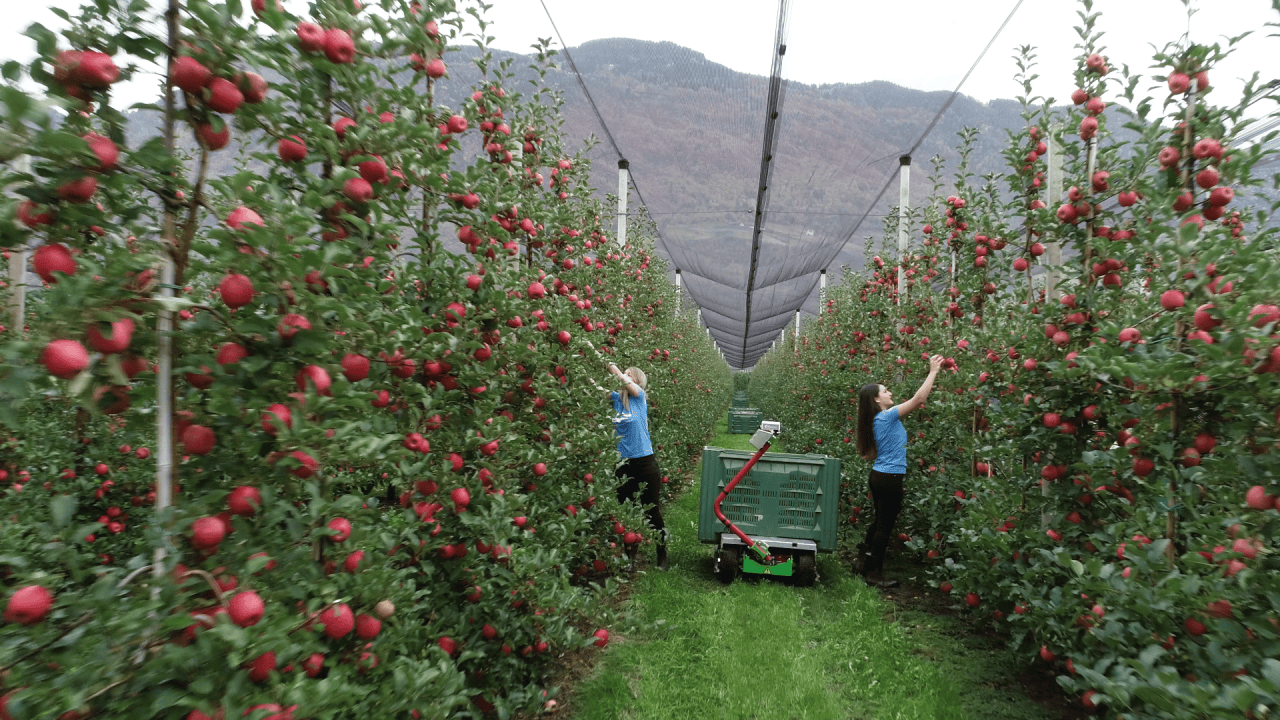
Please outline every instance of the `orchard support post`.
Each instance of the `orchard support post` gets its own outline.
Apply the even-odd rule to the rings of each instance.
[[[675,310],[676,314],[680,316],[683,305],[682,278],[681,270],[678,268],[675,269],[675,284],[677,289],[678,301]]]
[[[1051,206],[1061,202],[1063,187],[1063,173],[1062,148],[1059,137],[1062,127],[1060,123],[1055,123],[1050,126],[1048,134],[1048,182],[1045,196],[1051,200]],[[1059,296],[1059,269],[1062,263],[1062,250],[1060,242],[1055,240],[1048,243],[1048,266],[1046,274],[1046,303],[1057,300]]]
[[[907,260],[908,231],[909,191],[911,158],[908,154],[899,157],[900,167],[900,182],[898,222],[898,263],[897,304],[901,305],[906,288],[905,279]]]
[[[618,160],[619,172],[617,202],[617,238],[619,247],[626,247],[626,224],[627,212],[629,163],[624,157]]]
[[[825,301],[826,297],[827,277],[827,271],[824,267],[820,272],[819,284],[820,296],[819,294],[820,302]]]
[[[162,261],[160,273],[160,299],[157,326],[158,352],[156,375],[157,391],[156,501],[155,510],[158,522],[172,502],[173,440],[173,408],[172,389],[174,314],[169,306],[174,296],[176,269],[174,254],[178,251],[177,218],[175,210],[167,208],[164,215],[160,236]],[[166,152],[172,157],[176,151],[175,126],[177,119],[176,99],[172,80],[176,64],[180,33],[180,0],[169,0],[166,14],[168,42],[167,74],[163,85],[164,99],[163,139]],[[168,540],[167,527],[161,521],[161,539],[154,551],[153,573],[157,578],[163,575]]]
[[[14,332],[20,336],[24,327],[26,283],[26,270],[28,255],[28,244],[24,241],[21,246],[10,249],[8,282],[10,291],[9,304]],[[14,160],[14,169],[21,174],[30,172],[30,156],[23,155]]]

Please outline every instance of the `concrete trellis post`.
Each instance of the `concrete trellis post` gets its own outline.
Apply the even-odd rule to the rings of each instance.
[[[8,282],[10,291],[9,302],[9,309],[11,313],[13,330],[19,337],[24,329],[26,282],[26,270],[28,255],[27,243],[24,241],[21,246],[10,249]],[[14,159],[14,169],[20,173],[26,173],[30,171],[30,160],[29,156],[24,155]]]
[[[900,183],[898,233],[898,267],[897,304],[901,305],[906,289],[905,275],[907,260],[909,196],[910,170],[911,159],[909,155],[904,155],[899,157],[900,165]]]
[[[677,289],[678,301],[675,310],[676,314],[680,315],[682,310],[683,302],[682,279],[681,270],[677,267],[675,270],[675,284]]]
[[[1059,138],[1062,125],[1055,122],[1050,128],[1048,135],[1048,184],[1045,195],[1049,200],[1046,204],[1052,207],[1061,201],[1063,183],[1063,168],[1062,148]],[[1046,302],[1051,302],[1058,299],[1059,295],[1058,281],[1062,262],[1062,250],[1060,242],[1052,241],[1047,244],[1048,264],[1046,275]]]
[[[827,277],[827,271],[825,268],[820,271],[819,285],[820,293],[819,297],[821,302],[825,301],[826,297]]]
[[[619,159],[618,164],[619,172],[617,218],[617,237],[619,246],[626,246],[626,226],[628,191],[629,162],[625,159]]]

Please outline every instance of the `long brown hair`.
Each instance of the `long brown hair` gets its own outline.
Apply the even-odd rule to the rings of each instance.
[[[858,393],[858,408],[856,432],[857,449],[864,459],[873,460],[877,457],[878,453],[874,435],[874,419],[880,410],[876,399],[880,392],[882,385],[871,383],[863,386]]]

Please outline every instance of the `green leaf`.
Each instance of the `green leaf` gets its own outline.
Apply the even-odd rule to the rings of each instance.
[[[77,499],[72,495],[57,495],[51,501],[51,516],[55,527],[60,529],[68,526],[70,522],[77,505]]]

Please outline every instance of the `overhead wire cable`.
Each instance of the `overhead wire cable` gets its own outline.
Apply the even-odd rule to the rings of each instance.
[[[772,65],[770,75],[759,180],[746,293],[746,304],[742,345],[742,361],[739,366],[745,366],[751,319],[752,293],[758,265],[761,239],[767,210],[769,185],[777,134],[783,91],[781,73],[782,61],[786,51],[787,21],[789,10],[788,0],[780,0],[773,49]]]
[[[565,42],[550,12],[545,0],[539,0],[557,38],[560,42],[564,56],[590,106],[610,145],[613,149],[619,160],[625,160],[625,156],[620,149],[613,136],[573,59],[568,46]],[[632,173],[628,170],[628,182],[635,190],[641,205],[645,205],[643,197]],[[657,230],[658,238],[670,257],[670,252],[661,231]]]
[[[1018,0],[1008,15],[956,87],[930,122],[922,134],[906,152],[899,154],[909,156],[915,152],[929,135],[957,97],[961,88],[982,60],[1023,3],[1023,0]],[[866,211],[853,227],[843,234],[835,255],[839,253],[858,230],[893,182],[893,174],[890,172],[888,179]]]

